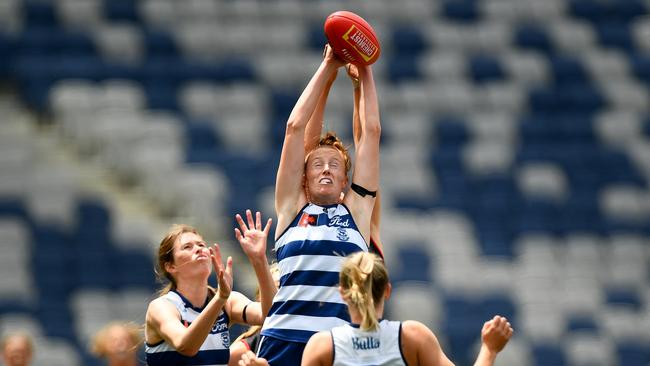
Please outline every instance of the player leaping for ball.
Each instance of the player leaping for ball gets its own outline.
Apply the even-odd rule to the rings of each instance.
[[[331,87],[336,79],[337,72],[327,81],[325,89],[320,96],[317,106],[306,127],[305,138],[305,151],[310,151],[317,147],[321,138],[321,134],[324,122],[324,111]],[[353,134],[355,150],[358,149],[363,132],[360,115],[361,93],[361,87],[359,79],[359,71],[358,67],[349,63],[345,65],[347,73],[352,82],[353,88]],[[369,245],[369,251],[377,254],[384,260],[383,247],[380,237],[381,203],[380,192],[379,188],[376,193],[375,201],[371,217],[371,221]],[[355,185],[355,189],[360,188]]]
[[[337,136],[331,133],[322,138],[313,150],[305,152],[305,130],[328,83],[343,64],[328,45],[325,51],[325,57],[298,100],[288,119],[276,184],[275,201],[277,220],[275,248],[280,270],[280,287],[263,327],[259,356],[267,359],[271,365],[299,365],[306,342],[314,333],[348,323],[350,319],[346,306],[337,289],[339,272],[346,255],[359,251],[368,251],[372,213],[379,182],[379,155],[380,129],[379,109],[372,70],[370,66],[359,67],[360,96],[359,115],[363,132],[355,151],[355,167],[352,173],[352,190],[341,200],[342,193],[348,184],[348,175],[351,164],[347,151]]]

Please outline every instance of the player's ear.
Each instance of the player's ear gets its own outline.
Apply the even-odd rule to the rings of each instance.
[[[173,273],[175,271],[176,267],[173,262],[168,262],[164,263],[165,272],[166,270],[169,273]]]
[[[386,287],[385,291],[384,292],[384,299],[387,300],[390,298],[392,291],[392,286],[390,282],[389,282]]]

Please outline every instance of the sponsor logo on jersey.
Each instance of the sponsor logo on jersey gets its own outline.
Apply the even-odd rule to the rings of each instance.
[[[351,218],[347,217],[344,219],[340,216],[334,216],[328,221],[328,226],[333,227],[342,227],[346,228],[350,227],[350,219]]]
[[[380,340],[376,338],[372,337],[352,337],[352,344],[354,350],[367,350],[378,349],[380,346]]]

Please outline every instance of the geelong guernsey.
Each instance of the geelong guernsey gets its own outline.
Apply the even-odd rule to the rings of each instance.
[[[227,365],[230,357],[229,349],[230,341],[228,325],[229,323],[229,316],[223,311],[217,319],[203,344],[202,344],[198,353],[191,357],[185,356],[176,351],[172,346],[163,341],[157,344],[152,345],[145,343],[145,349],[147,365],[152,366],[208,365],[212,366],[221,365]],[[162,296],[169,301],[176,307],[180,314],[182,322],[187,328],[201,312],[204,308],[196,308],[192,306],[190,302],[179,293],[171,290],[170,292]]]
[[[380,320],[378,329],[374,331],[362,331],[357,324],[343,325],[330,330],[332,336],[334,349],[333,362],[333,366],[368,366],[372,365],[393,366],[399,366],[406,365],[406,362],[401,351],[400,337],[401,333],[401,322],[396,321]]]
[[[357,251],[368,251],[368,247],[346,206],[342,204],[323,206],[308,203],[297,215],[289,226],[276,241],[275,248],[280,275],[280,287],[274,298],[273,305],[264,323],[262,335],[293,342],[306,343],[313,333],[323,330],[328,330],[336,326],[347,324],[350,320],[347,308],[338,291],[339,273],[346,256]]]

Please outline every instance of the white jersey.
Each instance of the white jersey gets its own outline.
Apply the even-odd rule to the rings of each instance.
[[[333,361],[333,366],[395,366],[407,364],[401,350],[401,322],[395,321],[381,320],[377,330],[373,331],[363,331],[355,324],[339,326],[330,330],[332,336],[334,348]]]
[[[274,298],[272,307],[264,323],[262,335],[293,342],[306,343],[314,333],[332,328],[350,322],[347,307],[338,290],[339,273],[346,256],[357,251],[368,251],[368,246],[358,229],[347,207],[342,204],[322,206],[308,203],[296,216],[292,222],[276,241],[275,248],[280,274],[280,286]]]
[[[208,365],[212,366],[227,365],[230,357],[229,348],[230,344],[229,329],[228,330],[229,319],[228,315],[222,311],[212,328],[197,354],[191,357],[185,356],[181,354],[169,344],[164,341],[154,344],[149,344],[145,343],[145,350],[147,365],[154,366]],[[179,312],[181,317],[180,321],[186,328],[196,319],[203,309],[193,307],[191,303],[179,293],[172,290],[162,297],[171,302]]]

